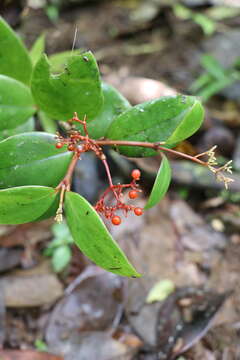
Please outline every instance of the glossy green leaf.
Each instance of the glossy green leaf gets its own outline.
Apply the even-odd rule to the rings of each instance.
[[[33,65],[37,64],[36,63],[44,52],[45,48],[45,34],[43,34],[39,36],[34,43],[30,51],[30,55]]]
[[[110,127],[106,137],[113,140],[137,141],[146,142],[160,142],[165,141],[168,147],[174,146],[178,143],[187,138],[196,132],[202,123],[204,111],[200,102],[196,97],[179,95],[178,96],[164,97],[135,106],[116,117]],[[125,146],[116,147],[120,153],[128,156],[135,157],[152,156],[156,154],[155,151],[145,148]]]
[[[112,238],[102,221],[94,209],[84,198],[77,194],[72,192],[67,192],[65,199],[65,209],[67,222],[74,240],[77,245],[84,254],[96,264],[110,272],[129,277],[138,277],[140,276],[129,262],[124,254],[117,244]]]
[[[28,120],[30,116],[32,116],[36,110],[34,106],[33,99],[30,91],[28,87],[22,83],[14,79],[4,75],[0,75],[0,130],[15,128]]]
[[[73,56],[74,55],[80,55],[81,49],[76,49],[78,50],[70,50],[57,53],[49,56],[48,60],[49,60],[51,67],[51,69],[53,73],[59,73],[63,71],[68,61],[69,57]]]
[[[27,50],[22,42],[15,32],[14,32],[1,16],[0,19],[0,74],[6,75],[13,78],[18,80],[29,85],[32,72],[32,65],[31,60],[28,54]]]
[[[32,116],[28,121],[22,124],[15,128],[9,129],[7,129],[0,131],[0,141],[5,139],[11,136],[13,136],[17,134],[28,132],[32,132],[34,129],[34,119]]]
[[[150,195],[146,205],[145,204],[145,209],[148,209],[156,205],[165,195],[168,189],[170,183],[171,177],[171,168],[169,162],[167,158],[163,153],[162,156],[162,161],[157,175]]]
[[[27,185],[39,185],[55,187],[63,178],[66,172],[73,153],[67,152],[65,148],[57,149],[55,147],[56,140],[54,135],[38,132],[21,134],[10,137],[0,142],[0,188],[4,188]]]
[[[54,189],[46,187],[38,186],[25,186],[21,187],[17,187],[9,189],[0,190],[0,224],[20,224],[30,222],[35,220],[49,208],[54,200],[56,195]]]
[[[37,63],[33,71],[32,84],[31,84],[33,95],[38,106],[51,117],[58,120],[67,120],[73,117],[74,112],[77,112],[79,117],[83,118],[86,113],[88,120],[93,119],[100,111],[103,103],[103,99],[99,71],[95,60],[91,52],[87,52],[81,55],[76,55],[69,58],[64,72],[58,75],[52,75],[50,72],[50,64],[47,58],[44,54]]]
[[[52,204],[51,205],[41,216],[34,220],[34,221],[38,222],[49,218],[51,217],[55,217],[56,215],[57,210],[59,206],[60,196],[59,192],[58,192]]]
[[[166,145],[170,147],[174,146],[192,135],[199,129],[202,124],[204,117],[204,109],[200,101],[193,97],[187,97],[188,100],[186,102],[191,99],[192,99],[192,103],[187,110],[182,113],[184,114],[178,115],[181,117],[181,121],[179,121],[178,125],[172,133],[166,140]]]
[[[131,106],[127,100],[113,87],[105,83],[102,83],[102,88],[104,99],[104,103],[101,111],[94,120],[91,121],[88,125],[88,132],[90,136],[95,139],[98,139],[105,136],[107,132],[109,127],[113,121],[115,117],[122,113],[126,110],[130,108]]]

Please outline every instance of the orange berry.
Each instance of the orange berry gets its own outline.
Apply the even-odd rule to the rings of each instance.
[[[134,211],[135,215],[140,216],[143,214],[143,210],[140,208],[138,207],[134,209]]]
[[[111,220],[113,225],[120,225],[121,223],[121,218],[118,216],[113,216],[112,220]]]
[[[57,142],[55,146],[58,150],[59,149],[62,148],[64,144],[60,142]]]
[[[130,199],[136,199],[138,196],[138,192],[134,190],[130,190],[132,191],[129,191],[128,195]]]
[[[139,169],[134,169],[131,174],[132,178],[135,180],[139,180],[141,175],[141,173]]]
[[[68,147],[69,152],[70,151],[74,151],[75,150],[75,146],[73,144],[69,144]]]

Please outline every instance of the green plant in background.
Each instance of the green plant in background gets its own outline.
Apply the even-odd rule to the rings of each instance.
[[[53,268],[56,273],[60,272],[66,268],[69,263],[71,259],[72,254],[71,245],[74,241],[65,222],[60,223],[52,225],[52,229],[54,237],[52,241],[44,251],[44,256],[50,256]]]
[[[57,21],[59,17],[59,13],[60,1],[58,0],[51,0],[50,3],[46,4],[46,6],[44,8],[47,15],[52,22],[56,22]]]
[[[108,231],[99,214],[115,225],[120,225],[122,218],[131,212],[138,217],[145,210],[133,204],[141,190],[138,183],[142,173],[138,169],[132,170],[129,184],[113,184],[111,174],[104,151],[104,145],[110,146],[120,154],[130,157],[148,157],[160,153],[162,157],[162,162],[145,209],[155,206],[166,193],[171,179],[171,167],[165,154],[169,153],[180,156],[207,167],[213,172],[218,180],[224,182],[226,189],[232,180],[225,175],[224,171],[231,172],[230,162],[218,168],[213,148],[194,157],[171,149],[176,145],[196,132],[203,122],[204,109],[196,97],[180,95],[169,97],[164,97],[132,107],[118,91],[107,84],[102,83],[96,61],[91,51],[78,54],[70,52],[62,72],[55,73],[47,56],[42,54],[44,46],[44,37],[39,38],[30,53],[4,20],[0,20],[0,137],[9,136],[0,142],[0,224],[19,224],[41,220],[54,216],[60,224],[64,213],[69,230],[76,245],[96,264],[107,270],[120,275],[136,277],[141,276],[134,268]],[[92,151],[105,167],[109,187],[105,190],[97,203],[93,206],[77,193],[70,191],[73,172],[78,161],[87,151]],[[64,224],[54,226],[55,239],[47,251],[52,255],[56,272],[65,266],[71,256],[69,243],[70,239]],[[50,132],[33,132],[33,116],[40,118],[44,128],[51,132],[57,128],[61,130],[61,134],[54,135]],[[127,192],[128,200],[122,195]],[[204,155],[208,160],[203,160]]]
[[[48,350],[47,344],[42,340],[40,339],[36,339],[35,344],[34,342],[35,347],[38,351],[45,352],[49,351]]]
[[[220,23],[224,20],[231,18],[238,17],[240,13],[240,9],[235,6],[230,4],[227,6],[222,6],[216,4],[216,6],[208,7],[200,11],[192,10],[185,6],[176,2],[172,7],[175,16],[183,20],[188,20],[192,21],[201,27],[201,28],[205,36],[210,36],[216,31],[221,29],[225,30],[225,26]]]
[[[201,27],[204,33],[204,34],[208,36],[213,34],[216,30],[216,22],[209,16],[200,12],[193,11],[186,7],[178,3],[173,5],[173,11],[176,16],[183,20],[190,20],[194,22]]]
[[[233,65],[228,68],[223,68],[215,58],[208,54],[204,54],[201,59],[201,63],[202,67],[207,71],[201,75],[192,85],[190,89],[192,92],[198,96],[200,96],[203,101],[207,101],[209,98],[218,93],[225,88],[231,85],[240,80],[240,59],[236,59]]]

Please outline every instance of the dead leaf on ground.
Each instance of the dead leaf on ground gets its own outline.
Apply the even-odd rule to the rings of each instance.
[[[213,319],[227,298],[229,297],[230,293],[218,294],[214,291],[191,287],[187,287],[178,289],[165,300],[161,306],[157,317],[156,336],[156,345],[160,352],[158,354],[160,359],[171,359],[175,358],[189,349],[203,337],[209,329],[212,324]]]
[[[74,338],[81,337],[82,332],[91,331],[101,331],[111,328],[115,319],[122,312],[123,292],[123,280],[118,276],[107,272],[94,266],[89,266],[81,274],[67,289],[65,297],[57,304],[49,319],[49,323],[46,330],[46,337],[49,347],[54,351],[63,346],[70,346]]]
[[[87,331],[78,334],[74,333],[71,338],[71,342],[67,342],[62,339],[62,342],[54,352],[60,353],[64,356],[64,360],[121,360],[132,360],[135,353],[137,349],[130,346],[114,339],[113,339],[109,333],[101,331]]]
[[[37,223],[31,223],[23,224],[16,226],[9,226],[0,238],[0,246],[5,247],[24,246],[24,247],[30,244],[33,245],[37,244],[39,242],[49,239],[51,235],[50,227],[52,223],[52,219],[48,219]]]

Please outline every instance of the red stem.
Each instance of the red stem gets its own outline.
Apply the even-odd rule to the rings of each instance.
[[[79,159],[79,155],[76,153],[75,153],[71,161],[66,174],[63,179],[56,188],[56,190],[60,190],[64,184],[66,191],[69,191],[70,189],[71,181],[74,170],[77,163]]]
[[[205,166],[209,165],[207,163],[193,156],[183,153],[177,151],[172,149],[161,146],[162,143],[139,142],[135,141],[127,141],[103,140],[96,140],[97,144],[102,146],[106,145],[115,146],[136,146],[153,149],[153,150],[157,151],[159,150],[171,153],[171,154],[179,156],[195,162],[200,164],[204,166]]]
[[[112,179],[109,167],[107,162],[106,159],[102,159],[102,161],[104,165],[107,175],[110,187],[112,190],[117,201],[119,201],[119,198],[115,190],[114,191],[114,186],[112,182]]]

